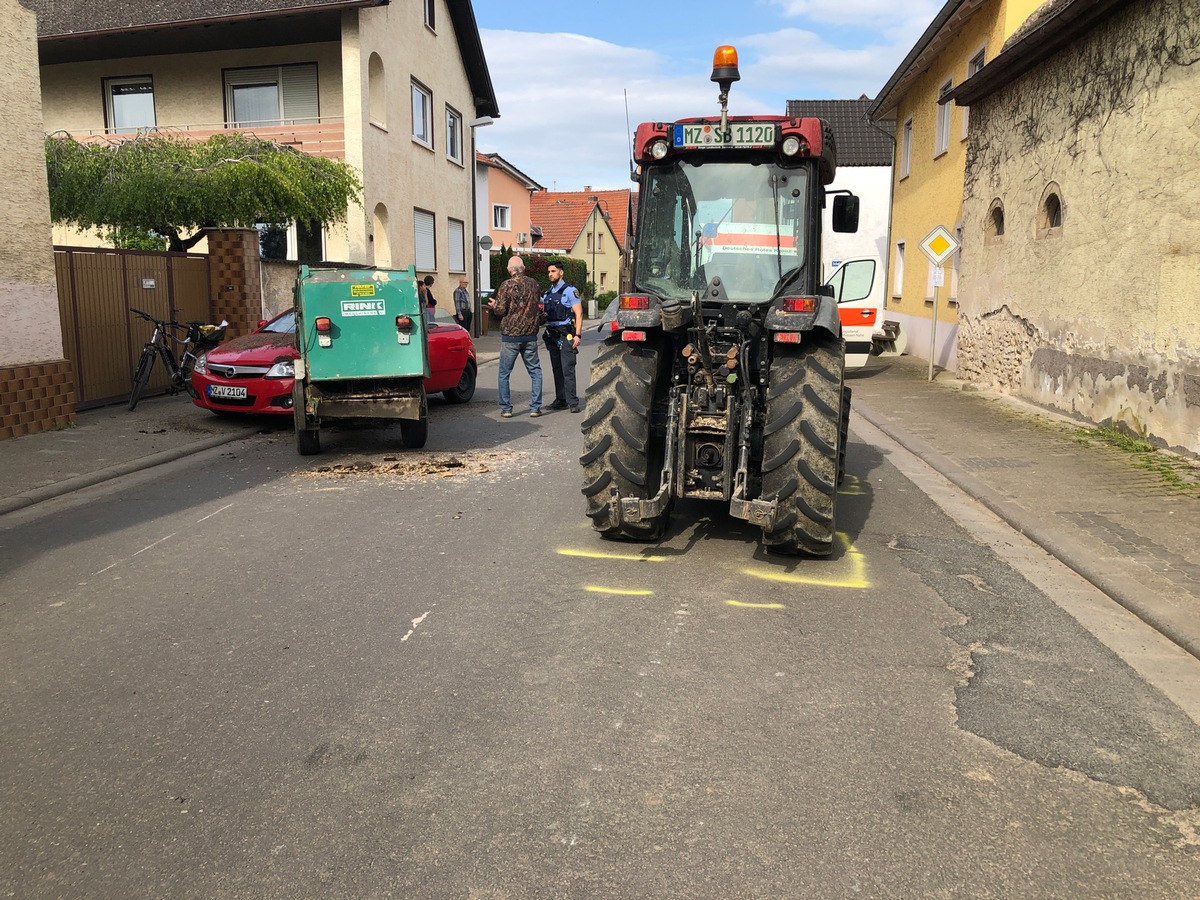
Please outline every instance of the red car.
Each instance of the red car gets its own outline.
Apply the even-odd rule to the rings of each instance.
[[[255,332],[231,340],[199,357],[193,370],[192,383],[197,395],[193,402],[218,414],[240,413],[292,415],[292,394],[294,375],[294,361],[299,355],[295,333],[295,311],[289,310],[260,325]],[[469,333],[457,324],[439,323],[427,326],[430,374],[424,383],[426,394],[441,393],[449,403],[467,403],[475,392],[477,365],[475,348]]]

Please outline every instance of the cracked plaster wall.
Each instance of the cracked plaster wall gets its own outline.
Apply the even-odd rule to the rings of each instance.
[[[1120,422],[1158,444],[1200,454],[1200,216],[1200,178],[1196,177],[1200,133],[1200,23],[1193,0],[1139,0],[1013,83],[972,107],[963,214],[964,230],[959,296],[958,375],[1095,422]],[[1042,217],[1046,192],[1054,184],[1061,193],[1062,227],[1048,230]],[[988,236],[989,213],[996,199],[1004,205],[1004,236]]]

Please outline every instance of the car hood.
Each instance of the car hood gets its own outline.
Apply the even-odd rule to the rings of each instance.
[[[251,365],[269,365],[275,362],[280,356],[299,357],[295,333],[262,332],[250,334],[233,339],[208,352],[207,357],[212,363]]]

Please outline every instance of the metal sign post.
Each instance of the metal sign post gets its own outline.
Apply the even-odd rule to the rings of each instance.
[[[929,381],[933,380],[934,361],[936,353],[936,327],[938,311],[938,289],[944,282],[944,273],[943,264],[959,249],[959,244],[945,228],[938,225],[921,241],[920,248],[934,265],[934,290],[931,317],[929,356]]]

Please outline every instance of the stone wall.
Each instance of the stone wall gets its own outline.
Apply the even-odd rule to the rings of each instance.
[[[0,132],[6,136],[0,151],[0,166],[7,182],[0,194],[0,314],[5,326],[0,332],[0,439],[66,425],[74,420],[74,386],[70,364],[64,357],[51,234],[35,18],[14,0],[0,0],[0,55],[5,61],[5,79],[0,91]]]
[[[1200,454],[1200,326],[1195,289],[1200,280],[1200,177],[1196,177],[1200,59],[1200,23],[1191,0],[1138,0],[1114,15],[1070,46],[972,108],[963,213],[964,227],[959,297],[958,374],[1097,423],[1120,422],[1159,445]],[[995,234],[992,211],[1003,209],[1004,234]],[[1051,194],[1061,203],[1059,224],[1050,221]]]

